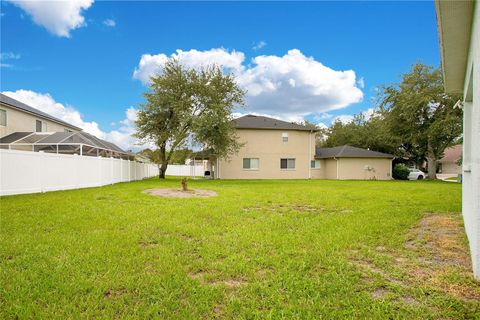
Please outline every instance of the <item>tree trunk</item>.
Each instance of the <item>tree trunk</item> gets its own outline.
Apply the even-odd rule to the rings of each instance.
[[[167,168],[167,164],[162,164],[159,169],[159,179],[165,179],[165,175]]]
[[[428,169],[428,178],[433,180],[437,179],[436,175],[437,161],[435,157],[427,157]]]
[[[159,169],[159,179],[165,179],[165,175],[168,163],[168,161],[166,157],[166,149],[165,144],[163,144],[159,147],[160,153],[160,161],[161,165]]]
[[[428,178],[433,180],[437,179],[436,175],[437,163],[437,158],[430,145],[429,143],[428,148],[427,154],[428,172]]]

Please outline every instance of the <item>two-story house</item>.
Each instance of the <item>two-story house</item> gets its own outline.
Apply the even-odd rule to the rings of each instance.
[[[0,138],[1,138],[15,132],[73,132],[82,131],[82,129],[68,123],[14,99],[0,93]]]
[[[227,159],[220,159],[210,156],[211,169],[214,173],[214,178],[227,179],[312,179],[366,179],[387,180],[391,179],[392,161],[394,157],[388,154],[347,146],[342,146],[334,148],[316,148],[315,137],[317,130],[306,126],[261,116],[247,115],[234,120],[237,136],[242,145],[238,153],[232,155]]]

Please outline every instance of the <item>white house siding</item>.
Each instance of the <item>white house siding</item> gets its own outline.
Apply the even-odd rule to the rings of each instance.
[[[466,79],[465,83],[464,122],[463,165],[463,178],[462,197],[463,213],[466,231],[469,241],[472,259],[474,273],[476,278],[480,279],[480,150],[479,146],[480,132],[480,3],[477,2],[474,10],[474,14],[472,30],[472,37],[470,43],[469,55]]]

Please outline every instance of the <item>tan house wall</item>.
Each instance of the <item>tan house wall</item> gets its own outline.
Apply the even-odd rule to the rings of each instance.
[[[46,123],[48,132],[62,132],[66,129],[74,131],[78,131],[70,127],[65,126],[49,120],[12,108],[4,104],[0,104],[0,109],[6,110],[7,118],[7,125],[5,126],[0,125],[0,137],[2,137],[15,132],[36,132],[36,120],[40,120]]]
[[[338,174],[338,179],[343,180],[349,179],[360,180],[368,180],[372,179],[381,180],[391,180],[392,159],[378,158],[338,158],[339,163]],[[374,169],[372,170],[366,170],[366,166]]]
[[[440,162],[441,164],[442,172],[440,173],[445,174],[461,174],[462,172],[462,167],[457,164],[458,163],[450,162]]]
[[[325,159],[324,174],[325,179],[337,179],[337,160],[335,159]]]
[[[313,168],[311,169],[312,177],[310,178],[315,179],[325,179],[325,161],[324,159],[320,159],[320,168]]]
[[[315,169],[310,170],[310,161],[314,159],[315,151],[315,139],[314,134],[307,131],[283,130],[240,129],[239,129],[238,128],[237,133],[239,141],[245,144],[236,155],[231,156],[229,160],[220,159],[216,174],[217,178],[224,179],[307,179],[313,177]],[[243,169],[243,158],[259,158],[259,169],[255,170]],[[280,158],[295,158],[295,169],[280,169]],[[283,142],[282,134],[288,132],[288,142]]]

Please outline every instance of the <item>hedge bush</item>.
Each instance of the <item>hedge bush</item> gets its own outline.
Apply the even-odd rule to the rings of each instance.
[[[396,164],[393,170],[393,178],[399,180],[407,180],[410,172],[409,168],[406,165],[402,164]]]

